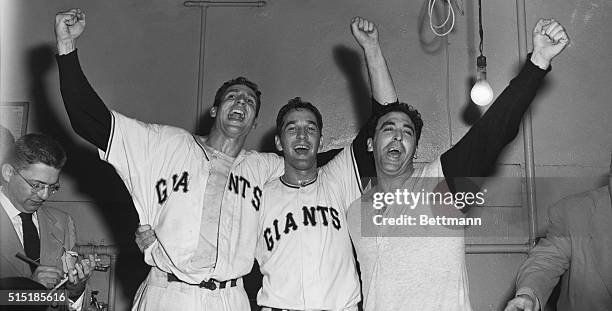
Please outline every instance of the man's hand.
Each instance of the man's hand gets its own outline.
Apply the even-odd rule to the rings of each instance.
[[[504,311],[522,311],[520,310],[529,311],[537,311],[539,310],[535,310],[536,304],[529,295],[520,295],[509,301]]]
[[[86,286],[87,281],[91,275],[94,270],[95,266],[95,257],[93,254],[89,254],[87,259],[84,259],[79,262],[75,263],[72,267],[68,266],[68,277],[69,281],[66,285],[68,292],[69,296],[72,300],[76,300],[83,292]]]
[[[156,238],[155,232],[154,231],[150,225],[142,225],[137,228],[137,229],[135,233],[135,241],[139,248],[141,252],[142,252],[152,244],[155,242]]]
[[[352,33],[355,39],[361,47],[365,50],[369,48],[379,47],[378,36],[378,31],[376,25],[372,22],[366,19],[359,17],[354,17],[351,23],[351,27]]]
[[[55,19],[55,32],[59,55],[63,55],[72,52],[76,47],[76,39],[81,35],[85,28],[86,23],[85,20],[85,13],[80,9],[77,8],[62,12],[57,13]]]
[[[566,32],[563,26],[553,19],[540,19],[536,24],[533,31],[533,53],[531,59],[534,64],[543,69],[547,69],[552,59],[562,52],[564,48],[568,45],[570,41]]]
[[[55,285],[59,283],[63,276],[63,272],[55,267],[49,266],[41,266],[43,265],[37,267],[33,273],[31,279],[41,284],[50,289],[54,287]]]

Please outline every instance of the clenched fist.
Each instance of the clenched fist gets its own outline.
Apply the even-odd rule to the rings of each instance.
[[[372,22],[364,18],[360,17],[354,17],[351,23],[351,27],[352,33],[355,39],[364,50],[370,48],[379,46],[378,37],[378,31],[376,25]]]
[[[56,13],[55,24],[55,30],[56,40],[58,47],[58,51],[60,55],[69,53],[76,49],[76,40],[83,32],[86,26],[85,17],[85,13],[80,9],[76,8],[63,12]]]
[[[569,43],[569,38],[563,26],[553,19],[540,19],[536,24],[533,31],[533,47],[532,62],[541,68],[546,69],[554,57],[561,53]]]
[[[154,231],[150,225],[142,225],[137,228],[137,229],[135,233],[135,241],[139,248],[141,252],[142,252],[155,242],[156,238],[155,232]]]

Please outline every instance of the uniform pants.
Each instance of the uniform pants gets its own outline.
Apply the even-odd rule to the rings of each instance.
[[[150,272],[144,282],[140,285],[133,302],[132,311],[169,311],[182,310],[189,311],[193,310],[204,311],[246,311],[250,310],[250,306],[247,294],[244,289],[242,279],[237,280],[236,286],[222,289],[217,285],[217,289],[213,290],[181,282],[168,282],[167,274],[155,267],[152,267]]]

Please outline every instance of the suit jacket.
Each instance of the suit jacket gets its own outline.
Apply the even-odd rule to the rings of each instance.
[[[51,207],[44,206],[38,209],[37,215],[39,226],[39,233],[41,246],[40,253],[40,261],[41,265],[54,266],[61,270],[63,269],[61,257],[64,252],[64,248],[69,251],[76,245],[76,231],[74,223],[71,217],[67,213]],[[12,223],[3,207],[0,204],[0,278],[11,277],[22,277],[31,278],[32,274],[28,264],[16,257],[15,254],[19,252],[25,254],[24,249],[14,228]],[[84,293],[83,311],[88,302],[90,288],[87,286]]]
[[[527,259],[520,268],[517,279],[517,288],[530,288],[544,306],[561,276],[561,289],[557,307],[558,311],[612,310],[612,198],[608,187],[603,187],[598,189],[565,198],[549,209],[549,227],[546,235],[530,253]]]
[[[64,254],[64,248],[68,250],[72,249],[76,243],[76,232],[73,220],[69,215],[55,208],[43,206],[38,210],[37,214],[39,226],[39,233],[41,245],[40,254],[40,261],[41,265],[54,266],[61,270],[62,266],[61,256]],[[31,277],[32,274],[28,265],[14,255],[19,252],[26,254],[11,221],[3,208],[0,209],[0,277]]]

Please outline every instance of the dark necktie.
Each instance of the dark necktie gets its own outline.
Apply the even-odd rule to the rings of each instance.
[[[24,249],[27,257],[35,261],[40,262],[40,239],[36,228],[32,220],[32,213],[20,213],[19,215],[22,220],[23,238]],[[33,273],[36,268],[36,265],[30,264],[30,268]]]

